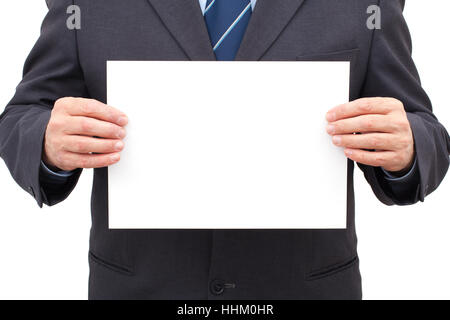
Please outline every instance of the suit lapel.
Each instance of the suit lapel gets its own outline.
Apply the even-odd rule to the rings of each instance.
[[[158,14],[165,25],[187,55],[192,60],[215,60],[215,56],[211,44],[205,23],[197,0],[147,0]]]
[[[236,60],[259,60],[277,38],[291,19],[296,13],[305,0],[258,0],[256,4],[255,9],[236,57]]]

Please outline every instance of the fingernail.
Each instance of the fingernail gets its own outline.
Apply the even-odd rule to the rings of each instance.
[[[120,159],[120,155],[119,154],[115,154],[111,156],[111,160],[114,162],[118,161]]]
[[[128,124],[128,118],[126,116],[123,116],[119,117],[119,118],[117,122],[120,126],[126,126],[124,125]]]
[[[116,143],[115,146],[115,150],[118,151],[122,150],[124,146],[124,143],[121,141],[120,141]]]
[[[345,154],[349,156],[351,156],[353,153],[353,151],[349,150],[345,150]]]
[[[329,134],[334,134],[335,130],[335,126],[333,125],[328,125],[326,129]]]
[[[342,141],[342,138],[339,136],[333,136],[332,140],[335,145],[340,145]]]
[[[333,120],[334,122],[336,118],[336,114],[334,112],[331,112],[327,113],[326,117],[327,121],[332,122]]]
[[[126,134],[126,133],[125,129],[120,129],[118,133],[118,138],[122,139],[125,138]]]

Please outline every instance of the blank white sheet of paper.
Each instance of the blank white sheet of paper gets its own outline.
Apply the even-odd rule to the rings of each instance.
[[[108,104],[125,112],[129,118],[125,143],[120,162],[109,168],[109,228],[115,229],[346,229],[347,160],[342,149],[333,145],[331,138],[326,132],[326,111],[349,100],[349,62],[179,62],[143,61],[107,61]]]

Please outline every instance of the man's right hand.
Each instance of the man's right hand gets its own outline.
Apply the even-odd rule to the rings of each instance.
[[[119,110],[95,100],[79,98],[62,98],[57,100],[52,111],[50,120],[47,127],[45,136],[43,158],[44,163],[62,170],[69,171],[79,168],[96,168],[105,167],[117,163],[120,159],[120,152],[124,147],[123,139],[126,134],[124,127],[128,122],[127,116]]]

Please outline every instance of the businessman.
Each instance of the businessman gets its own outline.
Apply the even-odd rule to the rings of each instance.
[[[92,223],[89,256],[90,271],[89,299],[358,299],[362,297],[356,234],[353,180],[354,162],[358,164],[379,200],[387,205],[410,205],[422,200],[439,186],[449,167],[450,138],[446,130],[433,114],[431,104],[422,87],[411,56],[410,36],[402,13],[405,1],[398,0],[128,0],[47,0],[49,12],[44,21],[40,38],[26,61],[23,78],[13,98],[0,117],[0,153],[16,182],[36,199],[38,205],[54,205],[66,199],[75,186],[83,168],[95,168],[91,204]],[[344,230],[108,230],[108,166],[119,161],[128,119],[118,106],[106,106],[106,60],[204,60],[351,61],[351,103],[330,107],[330,111],[322,116],[330,122],[327,129],[334,143],[342,147],[348,158],[347,196],[348,224]],[[381,28],[367,28],[368,8],[376,4],[381,11]],[[67,28],[68,8],[71,4],[80,8],[80,28]],[[320,179],[320,168],[302,168],[316,171]],[[247,94],[258,95],[255,87]],[[203,81],[215,81],[213,76]]]

